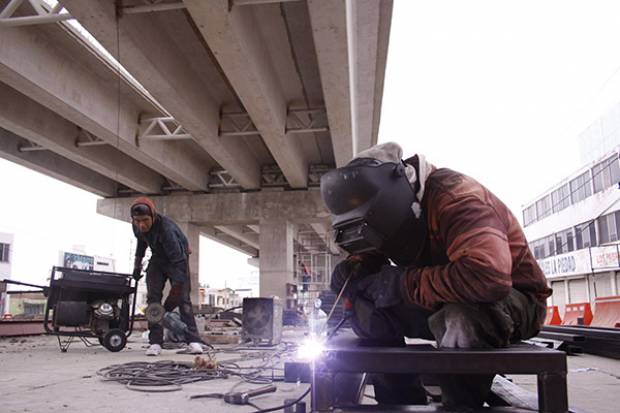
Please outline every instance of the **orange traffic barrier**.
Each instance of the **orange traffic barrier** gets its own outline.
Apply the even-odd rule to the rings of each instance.
[[[544,322],[545,325],[560,325],[562,322],[559,312],[558,306],[548,306],[546,312],[546,318]]]
[[[598,327],[620,328],[620,296],[609,296],[605,297],[599,297],[595,299],[595,314],[590,325]]]
[[[561,325],[579,325],[578,319],[583,317],[583,325],[589,326],[592,320],[593,316],[590,304],[586,302],[582,303],[566,304],[564,316]]]

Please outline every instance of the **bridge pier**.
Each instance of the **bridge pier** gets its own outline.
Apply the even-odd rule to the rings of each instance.
[[[190,264],[193,304],[199,304],[199,239],[201,234],[225,245],[259,259],[259,291],[261,296],[279,296],[286,307],[286,283],[295,283],[295,254],[300,251],[307,255],[315,254],[319,251],[334,255],[338,252],[329,238],[329,215],[317,190],[299,191],[273,191],[201,194],[185,193],[152,197],[158,211],[172,218],[187,236],[193,252],[190,256]],[[129,222],[129,210],[133,197],[100,199],[96,210],[103,215]],[[325,268],[322,276],[327,278],[329,269]],[[308,232],[313,234],[312,239],[308,239]],[[299,236],[301,230],[305,236]]]

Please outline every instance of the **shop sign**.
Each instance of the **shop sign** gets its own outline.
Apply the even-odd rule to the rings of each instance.
[[[620,265],[618,250],[618,245],[611,245],[613,246],[593,247],[591,248],[592,262],[592,267],[594,271],[601,269],[607,270],[613,268],[618,268]]]
[[[543,259],[537,260],[539,265],[547,277],[550,278],[561,276],[566,276],[590,273],[592,270],[590,262],[590,255],[588,249],[584,249],[575,251]]]

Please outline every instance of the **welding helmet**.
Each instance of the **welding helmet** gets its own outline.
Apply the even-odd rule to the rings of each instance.
[[[407,178],[404,163],[384,162],[370,158],[357,158],[345,166],[325,173],[321,179],[321,195],[331,214],[332,223],[335,233],[335,242],[343,249],[352,255],[367,252],[379,252],[392,259],[400,257],[404,254],[416,258],[420,248],[412,244],[412,240],[425,237],[425,226],[420,218],[416,218],[412,205],[416,202],[414,190]]]

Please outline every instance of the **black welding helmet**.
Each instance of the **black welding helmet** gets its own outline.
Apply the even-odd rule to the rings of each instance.
[[[335,233],[335,241],[342,248],[351,254],[357,254],[365,252],[380,252],[391,258],[402,254],[403,248],[414,249],[416,257],[419,249],[411,245],[411,241],[425,235],[418,233],[426,228],[415,215],[411,207],[416,201],[414,190],[407,178],[404,163],[384,162],[370,158],[358,158],[343,167],[332,170],[324,174],[321,179],[321,191],[322,197],[330,212]]]

